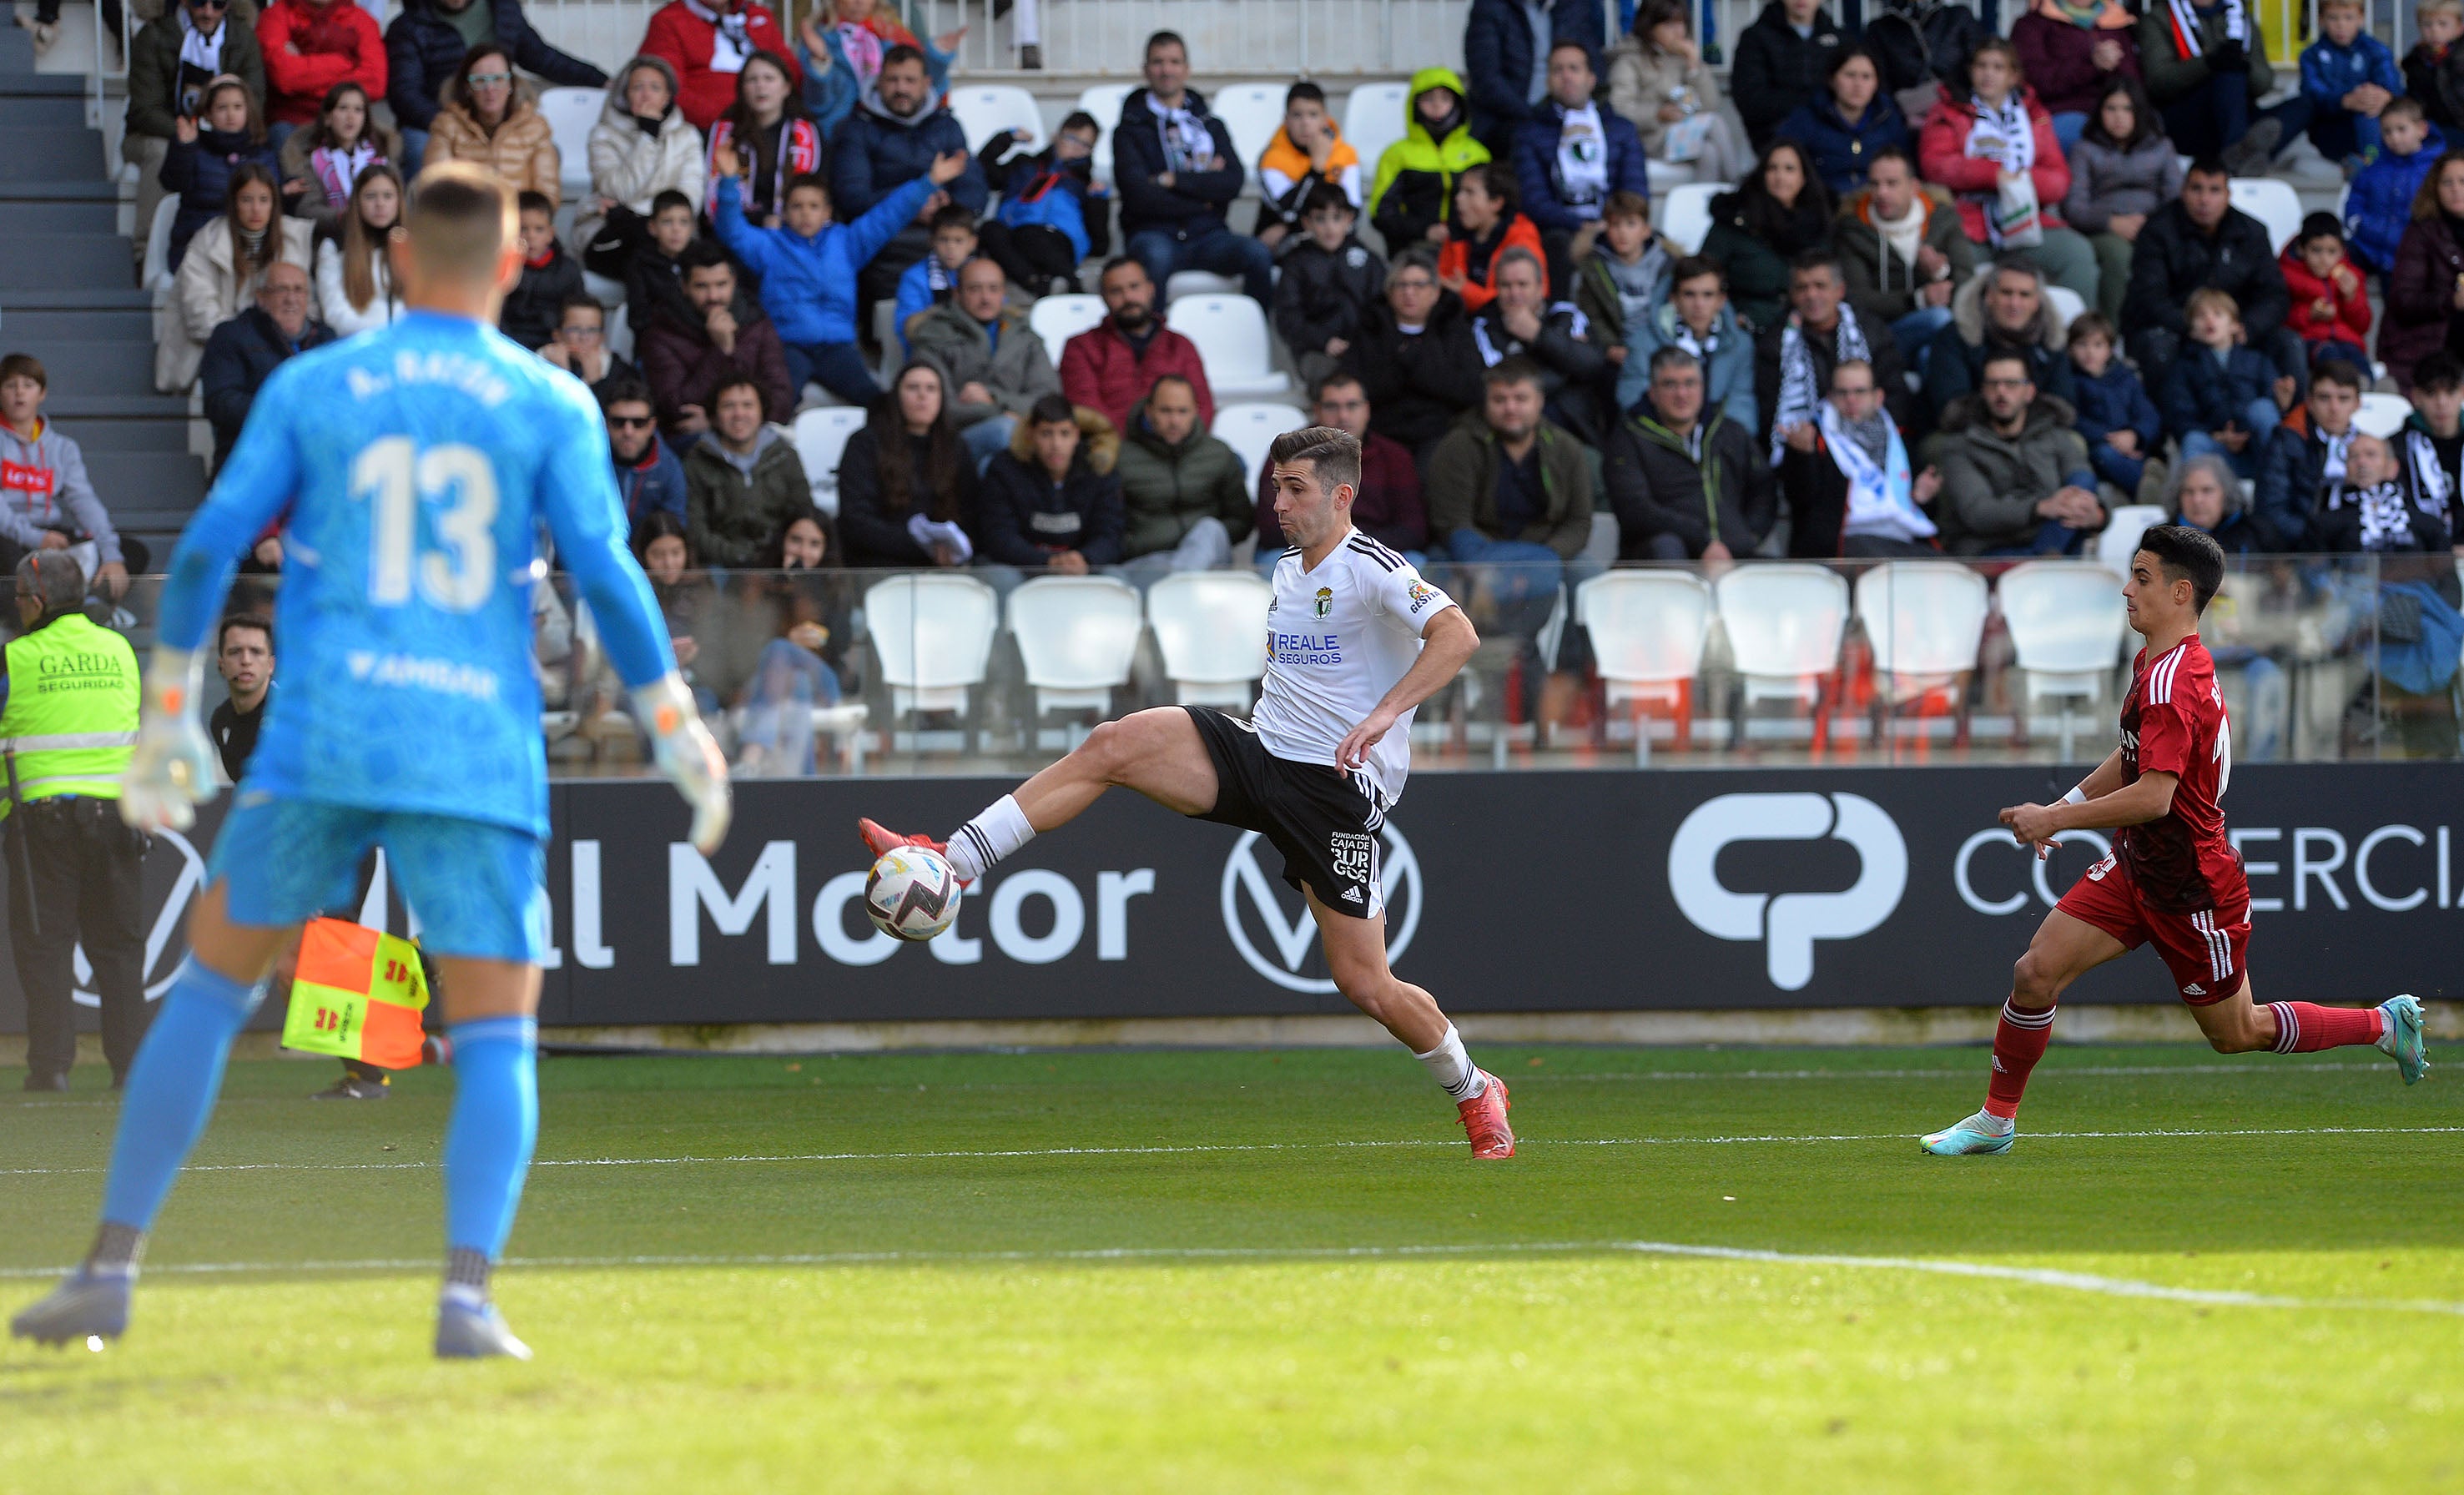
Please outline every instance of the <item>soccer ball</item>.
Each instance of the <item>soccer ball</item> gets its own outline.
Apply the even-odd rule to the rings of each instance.
[[[944,856],[923,846],[903,846],[892,849],[875,862],[866,881],[865,899],[867,912],[877,929],[906,941],[929,941],[956,922],[961,899],[960,882]]]

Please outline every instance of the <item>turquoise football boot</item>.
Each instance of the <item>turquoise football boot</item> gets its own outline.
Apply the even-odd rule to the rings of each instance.
[[[2381,1004],[2379,1010],[2384,1019],[2384,1031],[2375,1045],[2395,1059],[2404,1082],[2409,1086],[2419,1082],[2428,1070],[2421,1006],[2416,999],[2408,994],[2395,997]]]
[[[1927,1153],[1941,1156],[1997,1154],[2009,1152],[2015,1138],[2015,1123],[2002,1122],[2004,1130],[1996,1130],[1994,1124],[2001,1119],[1981,1111],[1946,1130],[1921,1137],[1921,1145]]]

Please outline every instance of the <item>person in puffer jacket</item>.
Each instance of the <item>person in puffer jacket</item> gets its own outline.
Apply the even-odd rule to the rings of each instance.
[[[1101,131],[1095,119],[1083,111],[1074,111],[1064,120],[1045,152],[1014,157],[1010,153],[1020,142],[1018,132],[995,137],[979,155],[979,165],[987,181],[1001,183],[1001,203],[994,218],[978,223],[980,252],[1000,263],[1011,280],[1036,294],[1074,294],[1080,291],[1076,269],[1086,259],[1110,257],[1111,195],[1092,180],[1092,155]]]
[[[832,223],[832,192],[818,177],[801,177],[788,184],[783,227],[760,230],[748,222],[742,209],[741,165],[732,148],[724,148],[715,165],[719,174],[716,225],[720,239],[761,278],[760,298],[785,347],[791,392],[815,378],[842,400],[868,405],[881,393],[856,346],[855,292],[858,275],[942,183],[956,179],[970,163],[963,149],[935,157],[929,173],[892,191],[850,225]]]
[[[2384,278],[2393,272],[2398,246],[2410,221],[2412,205],[2434,167],[2446,153],[2447,143],[2441,130],[2427,120],[2422,102],[2409,96],[2390,102],[2380,116],[2381,143],[2379,157],[2354,176],[2343,210],[2351,257],[2360,265]]]
[[[1099,411],[1071,405],[1060,395],[1041,397],[1013,432],[1009,448],[994,456],[984,470],[970,535],[983,562],[1000,566],[1047,568],[1069,574],[1085,574],[1090,566],[1116,564],[1122,558],[1125,515],[1120,483],[1113,470],[1119,448],[1117,432]]]
[[[1411,77],[1404,137],[1387,146],[1380,156],[1369,200],[1370,215],[1391,256],[1417,243],[1446,244],[1446,226],[1451,215],[1456,177],[1468,168],[1490,161],[1488,148],[1475,138],[1468,123],[1462,77],[1446,68],[1424,68]]]
[[[175,138],[158,175],[161,186],[181,198],[171,228],[166,267],[175,272],[195,231],[225,213],[231,176],[239,165],[253,162],[279,176],[278,154],[269,141],[253,99],[242,79],[225,75],[210,81],[202,95],[198,117],[175,121]]]
[[[1272,312],[1274,326],[1299,364],[1303,385],[1312,386],[1331,372],[1355,339],[1383,294],[1386,263],[1353,237],[1356,213],[1341,188],[1321,182],[1311,192],[1303,221],[1305,231],[1283,254]]]

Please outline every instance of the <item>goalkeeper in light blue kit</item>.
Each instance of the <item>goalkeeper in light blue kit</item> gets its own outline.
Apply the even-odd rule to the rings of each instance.
[[[196,713],[202,655],[239,558],[273,520],[286,520],[286,567],[276,613],[286,681],[209,860],[208,886],[189,923],[190,950],[130,1070],[95,1246],[61,1286],[11,1321],[12,1333],[55,1345],[123,1332],[143,1240],[213,1107],[231,1042],[262,995],[261,981],[306,917],[348,898],[363,853],[381,845],[440,965],[458,1086],[443,1151],[448,1258],[434,1345],[438,1356],[529,1355],[490,1301],[489,1275],[511,1227],[537,1133],[536,1015],[545,940],[544,842],[549,830],[529,604],[539,523],[582,589],[663,769],[693,807],[693,840],[707,853],[723,838],[732,807],[724,761],[674,669],[669,638],[644,576],[627,554],[599,412],[586,388],[495,331],[496,313],[523,260],[512,190],[466,163],[424,172],[390,251],[409,312],[393,326],[286,361],[264,386],[239,443],[173,555],[138,743],[120,804],[132,825],[186,827],[212,785],[212,751]]]

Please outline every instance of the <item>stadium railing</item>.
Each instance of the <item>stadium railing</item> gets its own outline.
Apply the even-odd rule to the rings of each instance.
[[[1461,602],[1483,634],[1472,665],[1420,709],[1411,734],[1418,770],[2091,762],[2108,750],[2138,640],[2124,629],[2117,576],[2088,561],[1617,566],[1593,575],[1432,562],[1427,574]],[[1265,663],[1268,589],[1254,569],[1185,573],[1147,584],[979,568],[932,571],[692,572],[654,586],[687,673],[741,773],[755,776],[1024,773],[1067,752],[1099,721],[1151,706],[1201,703],[1245,714]],[[2202,624],[2232,717],[2235,762],[2457,758],[2464,692],[2453,557],[2237,557]],[[567,577],[552,574],[534,589],[536,653],[551,772],[574,778],[645,773],[646,750]],[[142,649],[150,645],[161,580],[142,578],[121,602],[117,622]],[[279,579],[242,577],[233,610],[271,611]]]

